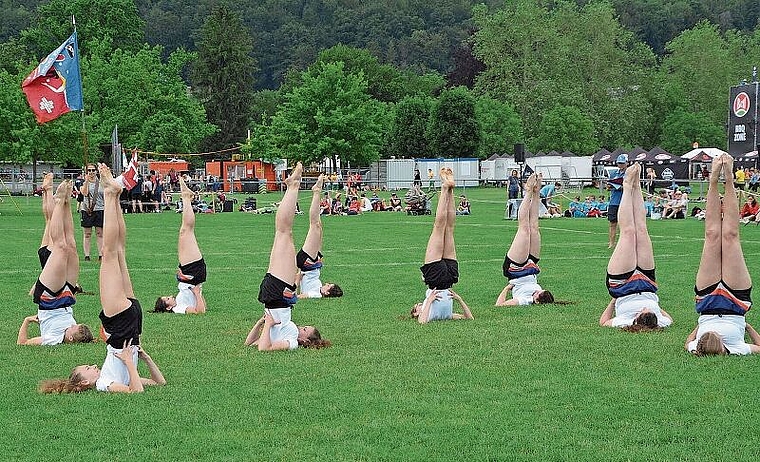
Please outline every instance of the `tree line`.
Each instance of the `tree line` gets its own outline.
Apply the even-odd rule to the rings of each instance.
[[[113,126],[118,123],[123,145],[167,153],[219,150],[240,144],[245,155],[257,158],[281,157],[309,161],[338,156],[359,165],[386,156],[413,157],[439,156],[480,157],[511,152],[513,144],[524,141],[530,151],[567,150],[587,155],[602,147],[661,146],[675,153],[687,150],[695,140],[702,145],[725,146],[728,87],[748,78],[760,55],[757,21],[760,6],[754,1],[558,1],[516,0],[479,3],[464,1],[263,1],[216,5],[213,1],[85,0],[16,1],[0,0],[5,14],[0,19],[0,160],[19,162],[40,158],[75,165],[82,160],[81,118],[69,114],[49,124],[37,125],[20,92],[20,81],[71,32],[70,15],[76,15],[79,30],[87,135],[90,147],[108,143]]]

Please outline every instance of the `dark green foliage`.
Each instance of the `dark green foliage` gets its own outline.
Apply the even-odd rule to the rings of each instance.
[[[402,158],[417,158],[426,157],[428,153],[427,127],[429,123],[432,100],[428,98],[416,97],[406,97],[395,106],[393,122],[388,137],[388,150],[387,155]]]
[[[245,139],[254,84],[253,77],[256,71],[256,60],[251,56],[253,49],[252,40],[238,15],[225,6],[218,6],[212,12],[203,26],[198,44],[198,55],[193,66],[192,75],[193,92],[197,95],[205,107],[208,120],[219,127],[219,131],[204,142],[209,149],[219,149],[228,148]]]
[[[480,131],[475,114],[475,99],[466,87],[457,87],[453,89],[443,91],[431,111],[430,123],[428,131],[429,149],[429,154],[438,157],[452,158],[459,157],[477,157],[480,140]]]

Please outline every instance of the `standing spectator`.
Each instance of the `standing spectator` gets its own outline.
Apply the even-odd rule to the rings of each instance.
[[[740,190],[744,190],[745,184],[746,179],[744,170],[742,168],[738,167],[737,168],[734,174],[735,180],[735,186]]]
[[[414,171],[414,177],[413,186],[422,186],[421,175],[419,169],[415,168]]]
[[[616,162],[618,169],[610,175],[607,187],[610,191],[610,198],[607,210],[607,215],[609,223],[609,237],[608,248],[611,249],[615,247],[618,217],[617,216],[619,207],[623,193],[623,180],[625,176],[625,172],[628,166],[628,155],[622,154],[617,157]]]
[[[103,234],[104,199],[103,187],[97,174],[97,168],[95,164],[88,164],[86,167],[86,175],[80,191],[83,197],[81,209],[81,226],[83,229],[83,248],[85,261],[91,261],[90,256],[92,229],[95,228],[99,261],[102,260]]]
[[[652,167],[648,167],[646,171],[646,189],[648,194],[653,195],[655,191],[655,182],[657,175],[655,171]]]
[[[750,168],[749,187],[749,191],[757,192],[760,185],[760,172],[754,168]]]
[[[172,192],[176,191],[179,187],[179,176],[173,167],[169,171],[169,176],[170,180],[169,181],[170,191]]]
[[[521,182],[516,169],[513,169],[509,178],[508,179],[508,199],[517,199],[518,197],[521,186]]]
[[[428,185],[429,190],[434,188],[434,178],[435,176],[433,171],[430,167],[427,172],[428,179],[429,183],[429,187]]]
[[[138,209],[141,214],[143,212],[142,193],[142,184],[143,180],[141,176],[137,175],[137,182],[133,188],[129,192],[129,196],[132,202],[132,213],[138,213]]]
[[[143,182],[142,187],[142,200],[144,203],[151,204],[153,203],[154,185],[153,179],[153,175],[148,175]]]

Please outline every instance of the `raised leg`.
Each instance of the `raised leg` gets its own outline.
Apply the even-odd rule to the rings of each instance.
[[[453,171],[449,168],[442,168],[439,174],[441,179],[441,200],[444,200],[444,194],[448,204],[446,211],[446,225],[444,233],[444,241],[442,258],[456,260],[456,249],[454,237],[454,232],[456,221],[456,212],[454,195],[455,181]]]
[[[646,217],[646,210],[641,188],[640,175],[641,166],[636,164],[634,179],[636,180],[632,182],[631,194],[633,214],[634,214],[636,238],[636,261],[638,266],[643,269],[655,269],[655,264],[652,243],[648,231]]]
[[[276,213],[275,222],[275,235],[270,258],[268,272],[279,279],[289,284],[294,284],[296,272],[295,250],[293,240],[292,228],[296,210],[296,206],[303,167],[299,162],[290,175],[284,182],[287,188]]]
[[[518,210],[518,228],[507,254],[512,261],[521,262],[526,261],[531,249],[531,230],[533,217],[535,214],[535,220],[538,220],[538,208],[540,204],[540,200],[534,192],[538,185],[538,179],[535,173],[530,175],[525,184],[525,192],[523,200]]]
[[[316,258],[322,247],[323,239],[323,229],[320,217],[320,204],[324,175],[320,175],[312,190],[313,194],[309,210],[309,229],[302,249],[312,258]]]
[[[104,236],[103,257],[100,269],[100,296],[102,309],[106,316],[112,317],[128,308],[130,304],[124,283],[122,271],[122,259],[124,243],[124,236],[122,226],[123,221],[119,201],[119,197],[122,188],[114,179],[108,167],[104,164],[99,164],[100,180],[104,187],[104,203],[105,201],[103,236]]]
[[[722,245],[721,252],[721,275],[724,282],[733,289],[746,289],[752,287],[751,278],[743,254],[739,237],[739,205],[733,182],[730,178],[726,178],[723,206],[723,217],[721,231],[721,241]],[[724,172],[733,171],[733,158],[727,155],[723,155]]]
[[[721,156],[712,160],[712,170],[709,177],[705,211],[705,236],[701,258],[696,278],[696,289],[703,289],[720,281],[722,272],[721,268],[722,264],[722,205],[718,189],[719,177],[723,167],[723,160]],[[726,176],[726,184],[733,182],[733,174],[729,170]]]
[[[70,205],[71,193],[66,199],[67,208],[66,213],[63,214],[64,226],[64,234],[67,253],[66,276],[67,281],[73,285],[78,285],[79,272],[80,268],[75,237],[75,231],[73,218]]]
[[[530,243],[528,247],[529,253],[537,258],[540,258],[541,246],[541,239],[539,225],[539,216],[540,198],[539,194],[540,190],[540,174],[529,192],[532,197],[529,222],[530,239]]]
[[[41,190],[42,188],[42,210],[45,221],[45,226],[40,247],[43,247],[49,244],[49,232],[48,228],[55,205],[55,200],[53,194],[53,172],[49,172],[44,176]]]
[[[66,213],[70,214],[69,203],[67,198],[71,196],[72,185],[70,181],[65,180],[58,187],[55,194],[55,204],[49,225],[49,239],[50,237],[49,249],[51,253],[46,264],[39,277],[40,282],[51,290],[57,290],[63,287],[66,280],[66,275],[68,255],[68,248],[66,243],[64,222]]]
[[[184,265],[200,260],[202,255],[198,245],[194,231],[196,218],[191,204],[194,194],[187,186],[183,179],[180,179],[180,187],[183,205],[182,212],[182,224],[179,232],[178,245],[179,264]]]
[[[623,193],[620,205],[618,211],[618,225],[620,229],[620,236],[608,264],[607,271],[610,274],[622,274],[631,271],[637,267],[637,238],[634,204],[635,184],[639,182],[638,173],[641,167],[635,164],[626,170],[623,188]]]
[[[448,214],[449,208],[453,207],[452,200],[446,190],[447,186],[444,185],[445,181],[442,180],[441,192],[437,206],[436,211],[433,228],[427,244],[424,263],[429,263],[443,259],[447,224],[449,219]],[[442,174],[444,169],[441,169]]]

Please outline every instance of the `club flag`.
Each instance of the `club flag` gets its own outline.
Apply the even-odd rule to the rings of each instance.
[[[39,124],[50,121],[70,111],[83,109],[83,103],[78,51],[77,33],[75,31],[69,38],[54,51],[48,55],[22,83],[22,90],[25,94],[28,102],[36,117]]]
[[[138,175],[138,168],[139,166],[137,156],[137,151],[134,149],[131,160],[124,173],[120,176],[121,182],[127,190],[133,189],[136,185],[138,181],[137,179]]]

